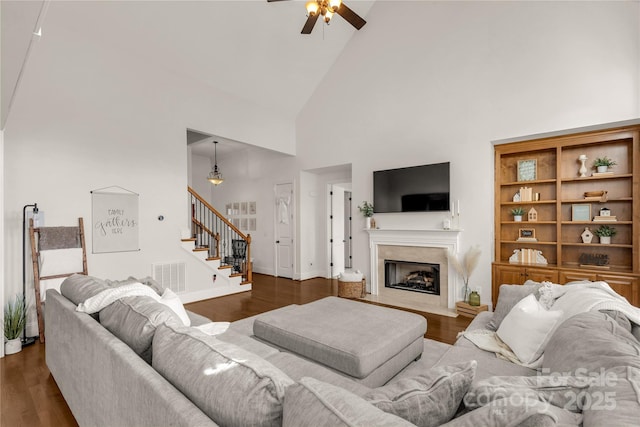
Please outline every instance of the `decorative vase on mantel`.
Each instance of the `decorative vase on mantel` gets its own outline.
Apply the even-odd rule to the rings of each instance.
[[[365,228],[367,229],[371,229],[371,221],[372,217],[365,217]]]

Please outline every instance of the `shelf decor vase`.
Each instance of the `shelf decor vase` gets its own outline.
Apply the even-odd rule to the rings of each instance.
[[[608,166],[597,166],[596,168],[598,173],[603,173],[607,172],[608,168]]]
[[[601,236],[600,239],[600,243],[603,244],[611,244],[611,236]]]
[[[21,351],[22,349],[22,345],[21,338],[15,338],[17,339],[7,340],[5,343],[5,354],[8,355],[17,353]]]
[[[579,156],[579,160],[581,163],[581,165],[579,171],[579,176],[582,177],[586,177],[587,175],[587,170],[586,163],[587,159],[588,159],[586,155],[583,154]]]
[[[523,219],[522,215],[514,215],[514,217],[513,217],[515,222],[522,222],[522,217]]]
[[[478,292],[474,290],[469,295],[468,300],[468,304],[472,306],[480,306],[480,296]]]

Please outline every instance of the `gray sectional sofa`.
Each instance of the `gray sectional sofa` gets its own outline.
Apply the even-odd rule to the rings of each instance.
[[[63,283],[60,293],[49,289],[46,299],[46,363],[80,426],[396,426],[556,425],[637,425],[640,420],[640,345],[629,321],[615,313],[587,312],[568,319],[551,335],[541,369],[531,369],[502,359],[461,337],[453,346],[420,338],[417,354],[414,335],[421,332],[421,316],[333,297],[302,306],[288,306],[265,314],[233,322],[224,333],[211,336],[194,327],[210,322],[205,318],[189,312],[190,327],[170,310],[142,297],[125,297],[92,316],[75,310],[86,299],[124,282],[110,282],[87,276],[72,276]],[[522,297],[524,288],[518,286],[516,299],[505,290],[497,313],[480,313],[467,330],[495,329],[505,312]],[[334,339],[359,329],[367,331],[380,320],[390,320],[393,332],[386,335],[378,325],[380,339],[366,332],[354,339]],[[344,325],[363,306],[376,308],[362,312],[367,323]],[[299,334],[315,325],[322,334]],[[150,279],[139,280],[163,293]]]

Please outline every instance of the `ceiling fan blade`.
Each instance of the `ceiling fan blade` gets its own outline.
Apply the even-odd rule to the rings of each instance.
[[[344,18],[348,22],[358,30],[360,30],[366,23],[366,21],[349,8],[343,3],[342,3],[336,12],[338,14]]]
[[[316,14],[309,16],[301,32],[301,34],[309,34],[311,33],[320,14],[316,12]]]

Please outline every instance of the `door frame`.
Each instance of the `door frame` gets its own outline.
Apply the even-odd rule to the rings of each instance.
[[[276,198],[278,185],[291,185],[292,193],[292,197],[290,205],[291,212],[291,236],[292,240],[291,244],[292,264],[292,279],[296,278],[297,252],[297,236],[296,232],[297,228],[296,190],[296,181],[292,179],[293,180],[277,181],[273,184],[273,222],[273,228],[274,232],[273,237],[273,256],[274,276],[279,278],[278,269],[278,244],[276,243],[277,237],[277,230],[278,222]]]
[[[333,278],[333,249],[331,240],[333,236],[333,220],[339,220],[335,217],[338,216],[340,221],[344,222],[344,208],[337,213],[333,212],[332,193],[334,186],[339,186],[346,191],[351,191],[353,198],[352,181],[337,180],[335,181],[330,181],[326,183],[326,233],[325,237],[326,247],[326,259],[327,261],[325,273],[325,278]],[[351,212],[351,217],[353,217],[353,212]]]

